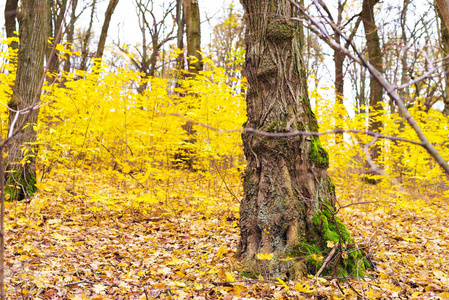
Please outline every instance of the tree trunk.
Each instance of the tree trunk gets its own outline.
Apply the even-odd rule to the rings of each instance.
[[[245,263],[245,269],[252,274],[258,274],[298,278],[310,272],[316,272],[323,263],[313,259],[314,255],[326,257],[330,251],[329,242],[340,243],[337,259],[334,261],[345,275],[354,272],[358,274],[365,269],[365,262],[357,264],[362,255],[360,251],[349,251],[341,243],[353,244],[350,234],[335,215],[335,188],[327,173],[329,162],[327,153],[316,136],[301,136],[272,138],[245,132],[242,136],[247,164],[244,179],[244,194],[240,209],[240,223],[241,237],[237,254]],[[247,102],[247,113],[248,119],[245,127],[273,133],[283,133],[289,129],[316,132],[318,128],[316,117],[311,109],[307,90],[305,69],[301,50],[304,46],[300,33],[300,24],[287,18],[298,16],[288,0],[241,0],[245,10],[246,34],[246,42],[247,48],[245,66],[248,81]],[[273,253],[273,260],[257,260],[257,253]],[[348,255],[341,255],[344,251],[348,251]],[[332,268],[328,267],[326,272],[330,273]]]
[[[198,74],[198,72],[203,70],[203,65],[201,52],[201,39],[200,18],[198,0],[184,0],[184,9],[186,30],[187,44],[187,54],[189,66],[189,72],[196,74]]]
[[[78,5],[78,0],[72,0],[71,7],[71,12],[70,21],[66,27],[67,35],[66,40],[67,38],[67,47],[72,47],[74,41],[75,23],[77,19],[76,13],[77,3]],[[65,72],[70,72],[71,68],[71,62],[72,58],[71,57],[67,55],[66,58],[64,65],[64,68],[63,68]]]
[[[193,77],[203,70],[203,65],[201,51],[201,40],[200,17],[198,0],[183,0],[184,7],[183,8],[186,32],[187,48],[187,58],[190,77]],[[182,166],[187,168],[192,171],[195,170],[195,152],[191,149],[191,145],[196,143],[197,141],[195,137],[196,132],[193,127],[193,123],[187,120],[186,124],[182,125],[182,129],[186,132],[189,138],[185,140],[186,146],[180,149],[181,151],[175,154],[175,159],[180,161]]]
[[[120,0],[110,0],[107,9],[105,16],[105,18],[100,36],[96,53],[96,58],[101,59],[103,56],[107,34],[111,18],[117,5],[119,1]]]
[[[81,37],[81,61],[79,69],[85,71],[87,71],[87,66],[90,56],[89,45],[91,41],[91,38],[93,34],[92,31],[92,27],[93,25],[97,0],[93,0],[92,5],[92,9],[89,23],[88,28],[84,34],[85,35]]]
[[[438,4],[437,9],[438,15],[441,21],[441,42],[443,53],[443,57],[449,57],[449,33],[447,23],[445,22],[444,15],[441,10],[440,5],[443,9],[447,9],[446,14],[449,14],[449,6],[445,6]],[[445,65],[445,78],[444,83],[445,81],[444,95],[443,99],[444,105],[443,113],[445,116],[449,116],[449,65]],[[447,17],[449,22],[449,15]]]
[[[53,37],[52,41],[54,44],[57,40],[57,36],[59,32],[65,15],[67,4],[67,0],[62,0],[62,1],[55,3],[54,6],[51,10],[51,20],[49,28],[49,36]],[[51,63],[47,71],[47,80],[50,85],[55,81],[59,72],[60,62],[59,54],[56,50],[51,58]],[[48,44],[47,51],[47,61],[50,60],[50,56],[53,48],[53,44]],[[62,31],[59,41],[62,41]]]
[[[379,0],[363,0],[362,12],[361,14],[364,27],[367,46],[369,63],[377,69],[381,73],[383,73],[382,55],[377,27],[375,24],[374,15],[374,6]],[[369,131],[378,132],[382,129],[382,122],[375,119],[381,114],[383,109],[382,102],[383,87],[379,84],[373,76],[370,77],[370,96],[369,101],[370,109],[370,113],[368,129]],[[370,149],[370,154],[372,159],[377,160],[381,153],[381,148],[377,145],[373,145]]]
[[[181,74],[181,70],[184,70],[184,38],[183,40],[184,34],[184,25],[185,25],[182,8],[182,0],[177,0],[176,5],[176,12],[177,34],[177,49],[179,49],[183,51],[178,55],[177,60],[177,69],[179,73],[179,74],[178,78]],[[177,84],[179,84],[178,81]]]
[[[446,26],[447,27],[449,27],[449,0],[435,0],[436,3],[442,18],[443,19]]]
[[[7,38],[16,37],[17,37],[16,30],[16,18],[17,14],[18,0],[7,0],[5,6],[5,13],[4,11],[5,22],[6,34]],[[11,48],[15,50],[16,49],[18,49],[18,43],[14,41],[14,42],[11,43]]]
[[[44,75],[44,59],[46,52],[47,46],[49,19],[49,0],[22,0],[21,10],[18,16],[20,42],[18,56],[18,65],[16,78],[12,98],[9,103],[9,106],[12,110],[9,116],[9,127],[14,126],[14,130],[23,123],[26,114],[19,114],[15,123],[13,121],[16,116],[15,111],[24,109],[32,105],[35,99],[39,99],[40,91],[40,83]],[[36,140],[36,132],[33,125],[37,122],[38,114],[38,110],[34,110],[28,120],[27,125],[9,147],[6,162],[6,168],[8,172],[6,192],[10,193],[12,199],[22,199],[31,196],[36,190],[36,171],[35,158],[37,154],[37,147],[34,143]]]

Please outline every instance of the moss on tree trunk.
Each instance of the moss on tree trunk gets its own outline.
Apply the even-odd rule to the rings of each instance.
[[[44,59],[47,47],[50,20],[49,15],[50,8],[48,0],[23,0],[18,18],[19,22],[19,37],[18,66],[13,91],[13,96],[8,104],[11,109],[9,117],[9,125],[10,131],[16,131],[20,126],[24,126],[9,146],[6,161],[6,188],[12,199],[18,200],[29,197],[36,191],[36,169],[35,160],[37,153],[37,147],[36,143],[37,133],[34,128],[38,115],[38,108],[34,109],[31,114],[23,113],[17,115],[16,111],[20,111],[38,103],[40,92],[40,83],[44,74]]]
[[[271,138],[249,133],[242,134],[247,167],[244,177],[244,195],[240,209],[240,222],[241,238],[237,254],[244,262],[247,273],[297,278],[309,273],[315,273],[320,267],[319,256],[326,257],[331,250],[328,246],[337,243],[341,246],[333,263],[338,265],[344,274],[361,274],[366,266],[362,259],[364,255],[358,250],[354,251],[353,241],[345,227],[334,214],[335,202],[335,187],[327,174],[329,163],[329,156],[316,136],[302,136]],[[302,58],[303,41],[300,24],[288,19],[297,15],[288,0],[246,0],[242,3],[245,9],[247,53],[245,64],[248,76],[247,109],[248,120],[245,126],[271,132],[285,132],[290,129],[297,130],[318,131],[317,119],[311,109],[307,91],[306,76]],[[258,253],[273,253],[273,260],[257,260]],[[325,272],[333,272],[331,263]]]

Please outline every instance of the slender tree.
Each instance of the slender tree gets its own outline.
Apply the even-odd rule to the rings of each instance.
[[[185,20],[184,18],[182,0],[176,0],[176,14],[177,34],[177,49],[182,50],[179,54],[177,58],[177,62],[178,78],[181,74],[181,70],[184,70],[184,36]],[[177,84],[179,84],[178,81]]]
[[[90,58],[91,53],[89,48],[91,40],[93,36],[93,30],[92,30],[94,19],[97,2],[97,0],[93,0],[91,4],[92,10],[91,9],[90,19],[88,27],[85,31],[81,33],[79,37],[80,41],[81,53],[81,60],[80,64],[79,69],[82,70],[86,71],[88,67],[88,63]]]
[[[241,237],[237,254],[243,260],[248,271],[255,273],[286,276],[296,278],[317,270],[316,261],[310,258],[313,254],[327,257],[331,250],[327,245],[335,245],[336,258],[332,263],[344,274],[350,273],[355,274],[365,269],[365,263],[356,264],[362,252],[349,250],[354,244],[347,230],[335,215],[335,188],[327,172],[329,161],[328,155],[317,136],[269,137],[247,132],[242,135],[247,166],[244,177],[244,194],[240,208],[240,223]],[[272,133],[281,133],[291,130],[302,130],[314,132],[318,130],[317,120],[311,109],[307,89],[305,68],[302,55],[304,44],[301,32],[301,24],[290,19],[297,16],[297,12],[288,0],[242,0],[245,12],[247,51],[245,65],[248,83],[247,98],[247,121],[245,127]],[[273,257],[270,261],[256,259],[258,253],[273,253]],[[345,250],[350,254],[344,255]],[[295,258],[290,260],[285,257]]]
[[[10,193],[12,199],[22,199],[30,196],[35,192],[36,174],[35,158],[37,154],[37,147],[35,143],[37,137],[34,124],[37,122],[38,112],[36,108],[29,117],[23,110],[33,105],[36,98],[41,92],[40,87],[44,72],[44,60],[47,48],[47,42],[49,30],[48,28],[50,23],[49,16],[50,9],[48,0],[22,0],[20,12],[18,15],[19,25],[19,36],[20,40],[18,56],[18,65],[12,97],[8,104],[10,108],[9,121],[9,128],[10,132],[23,123],[25,118],[27,118],[27,124],[20,135],[17,137],[8,149],[8,155],[6,161],[7,177],[7,182],[6,191]]]
[[[119,1],[120,0],[110,0],[105,14],[105,18],[100,36],[96,53],[96,58],[101,59],[103,56],[107,34],[109,27],[110,21],[114,12],[115,9]]]
[[[51,22],[49,28],[49,36],[52,37],[53,43],[56,39],[56,36],[60,31],[65,14],[68,0],[64,0],[60,1],[51,1],[51,18],[50,16]],[[53,53],[53,57],[51,57],[51,64],[47,72],[47,81],[51,83],[59,72],[60,62],[59,56],[56,51],[52,51],[54,45],[49,44],[47,48],[47,61],[50,60],[51,53]],[[59,40],[63,39],[61,36]]]
[[[449,63],[449,33],[447,24],[445,18],[446,17],[449,23],[449,6],[444,5],[448,3],[444,1],[436,1],[441,2],[437,7],[437,12],[439,17],[441,21],[440,29],[441,33],[440,37],[443,56],[446,57],[446,63]],[[445,78],[444,82],[445,88],[443,100],[444,104],[444,108],[443,112],[445,116],[449,116],[449,64],[447,64],[445,68]],[[445,16],[443,13],[442,9],[447,10],[443,12],[447,15]]]
[[[370,64],[376,68],[379,72],[383,73],[382,53],[380,45],[380,41],[377,28],[374,17],[374,5],[380,0],[363,0],[362,11],[361,15],[364,27],[368,54],[368,60]],[[382,127],[382,122],[376,119],[383,109],[382,100],[383,88],[373,76],[370,77],[370,94],[369,98],[370,114],[368,130],[374,132],[379,132]],[[381,148],[377,144],[370,148],[371,155],[373,159],[378,159],[381,153]]]
[[[5,6],[5,13],[4,11],[5,22],[6,34],[7,38],[16,37],[17,35],[15,32],[17,31],[16,26],[17,9],[18,5],[18,0],[7,0]],[[12,42],[11,47],[14,49],[18,49],[18,43],[16,42]]]
[[[72,47],[74,41],[75,27],[75,23],[79,16],[76,15],[76,11],[78,3],[78,0],[72,0],[71,7],[70,20],[67,24],[66,31],[67,31],[66,38],[67,43],[67,47]],[[72,62],[70,55],[65,58],[64,68],[63,66],[64,71],[69,72],[72,66],[71,62]]]

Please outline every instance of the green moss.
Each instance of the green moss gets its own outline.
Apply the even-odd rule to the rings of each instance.
[[[313,222],[323,239],[322,247],[327,247],[327,242],[331,241],[335,243],[340,242],[346,245],[354,245],[354,241],[351,236],[345,225],[334,215],[327,209],[322,210],[313,217]],[[353,248],[343,250],[346,252],[346,259],[341,259],[339,263],[339,268],[346,277],[349,273],[354,276],[363,276],[364,271],[370,268],[369,262],[365,259],[362,252]]]
[[[267,30],[267,38],[274,42],[288,41],[292,39],[293,37],[293,29],[290,23],[285,20],[274,20],[268,25]]]
[[[244,271],[240,273],[241,278],[242,277],[254,279],[257,279],[258,276],[257,275],[247,271]]]
[[[297,258],[298,257],[302,258],[305,262],[308,269],[310,273],[315,272],[320,269],[324,261],[318,261],[317,258],[322,257],[322,250],[320,249],[320,245],[316,245],[309,243],[305,240],[300,242],[300,243],[293,247],[292,251],[288,255],[288,257],[293,257]]]
[[[328,189],[331,195],[334,196],[336,195],[336,189],[335,184],[333,184],[332,180],[329,175],[327,176],[328,182]]]
[[[314,163],[315,167],[326,169],[329,167],[329,156],[327,152],[322,146],[320,141],[318,137],[312,135],[311,140],[311,148],[309,154],[310,160]]]

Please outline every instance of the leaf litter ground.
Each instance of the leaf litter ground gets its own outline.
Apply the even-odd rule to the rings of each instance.
[[[357,241],[369,249],[370,258],[376,267],[367,279],[353,278],[346,282],[328,278],[313,278],[314,273],[298,282],[286,282],[261,276],[257,280],[239,276],[240,265],[233,257],[238,241],[238,202],[229,192],[239,196],[240,184],[217,184],[199,174],[187,174],[179,171],[166,183],[156,183],[149,189],[139,190],[132,181],[111,179],[110,175],[82,172],[76,180],[60,170],[40,185],[41,192],[28,201],[7,203],[6,216],[6,299],[295,299],[449,299],[449,224],[448,199],[442,195],[420,194],[408,192],[397,193],[386,198],[374,187],[357,184],[351,185],[337,184],[341,206],[359,202],[377,202],[360,205],[352,205],[340,210],[339,216],[348,227]]]

